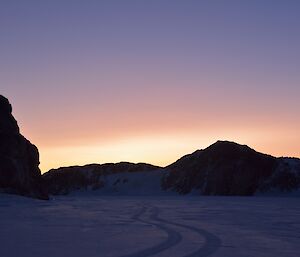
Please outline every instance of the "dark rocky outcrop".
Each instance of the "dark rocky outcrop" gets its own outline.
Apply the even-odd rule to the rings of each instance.
[[[48,189],[50,194],[56,195],[63,194],[67,194],[72,191],[77,190],[84,190],[89,189],[96,190],[101,188],[105,186],[104,178],[109,175],[118,174],[128,173],[151,172],[161,168],[145,163],[137,163],[137,164],[126,162],[121,162],[119,163],[93,164],[82,166],[65,167],[63,168],[53,169],[43,175],[43,178]],[[120,181],[119,177],[114,179],[113,186],[117,185]],[[126,183],[125,179],[123,182]]]
[[[47,192],[44,187],[39,168],[39,156],[38,149],[20,134],[18,125],[12,114],[12,108],[8,100],[4,97],[0,95],[0,192],[12,193],[42,199],[48,199]]]
[[[291,192],[300,189],[300,159],[295,158],[282,157],[277,159],[277,166],[275,170],[270,177],[263,181],[259,186],[257,191],[263,193],[275,191],[280,192]]]
[[[204,195],[252,195],[258,191],[270,189],[273,186],[279,187],[279,184],[274,184],[272,177],[280,168],[281,160],[266,154],[259,153],[245,145],[240,145],[232,142],[224,141],[219,141],[203,150],[199,150],[189,155],[183,157],[166,168],[168,172],[162,181],[162,188],[176,191],[181,194],[185,194],[194,191]],[[287,171],[282,174],[288,175],[288,166]]]

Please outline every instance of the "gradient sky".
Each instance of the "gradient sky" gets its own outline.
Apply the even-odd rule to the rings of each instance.
[[[205,147],[219,139],[230,140],[249,145],[257,150],[277,156],[300,156],[300,6],[300,1],[253,0],[227,1],[188,1],[164,0],[138,1],[122,0],[118,1],[72,0],[27,1],[1,0],[0,5],[0,93],[9,98],[13,106],[13,111],[23,134],[40,148],[42,172],[55,167],[78,164],[130,161],[167,165],[183,155]]]

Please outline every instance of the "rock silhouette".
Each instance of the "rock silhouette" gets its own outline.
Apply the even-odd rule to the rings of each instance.
[[[245,145],[240,145],[232,142],[224,141],[219,141],[203,150],[199,150],[189,155],[185,156],[166,168],[170,172],[164,178],[162,184],[163,188],[167,189],[171,188],[181,194],[185,194],[195,190],[205,195],[253,195],[257,190],[259,186],[264,180],[272,175],[278,165],[277,158],[257,152]]]
[[[219,141],[203,150],[199,150],[183,157],[174,163],[166,167],[167,173],[162,180],[162,187],[166,190],[172,190],[182,194],[186,194],[192,192],[196,192],[205,195],[232,195],[245,196],[273,191],[282,192],[289,192],[296,190],[300,187],[300,160],[296,158],[278,158],[265,154],[259,153],[247,146],[227,141]]]
[[[0,192],[12,193],[42,199],[48,199],[47,191],[44,187],[39,167],[39,153],[37,147],[29,142],[27,139],[20,134],[17,122],[12,114],[12,107],[7,98],[1,95],[0,96]]]

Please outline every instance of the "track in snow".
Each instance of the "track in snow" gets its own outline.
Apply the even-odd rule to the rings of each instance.
[[[165,225],[164,224],[156,223],[139,218],[145,213],[147,209],[146,207],[142,207],[141,211],[132,217],[133,220],[137,221],[156,226],[159,229],[167,233],[167,239],[160,243],[152,247],[150,247],[132,254],[124,255],[121,257],[145,257],[154,255],[159,253],[173,246],[178,244],[182,239],[182,238],[181,234]],[[151,214],[150,216],[150,220],[154,221],[158,221],[158,208],[155,207],[150,210]]]
[[[211,233],[206,230],[194,227],[187,225],[174,222],[165,220],[166,219],[158,218],[158,221],[162,222],[166,224],[172,225],[184,228],[197,233],[201,236],[204,237],[205,241],[204,245],[200,248],[192,253],[184,256],[185,257],[206,257],[211,255],[218,250],[218,249],[221,245],[221,240],[215,235]]]
[[[132,220],[152,225],[163,231],[167,234],[167,239],[160,243],[152,247],[150,247],[132,254],[124,255],[121,257],[146,257],[156,255],[174,246],[179,244],[182,240],[183,236],[181,232],[173,228],[176,227],[181,227],[191,231],[195,232],[205,239],[205,243],[197,250],[190,254],[183,256],[184,257],[205,257],[210,255],[217,251],[221,245],[221,241],[218,237],[211,233],[203,229],[197,228],[191,226],[170,221],[163,219],[159,217],[160,210],[156,207],[148,207],[143,206],[139,212],[132,217]],[[141,218],[147,211],[147,209],[150,209],[150,221],[143,218]]]

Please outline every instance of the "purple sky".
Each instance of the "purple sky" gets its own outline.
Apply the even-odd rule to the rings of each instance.
[[[213,1],[78,1],[74,0],[32,1],[2,0],[0,4],[0,93],[9,98],[14,107],[14,114],[18,120],[23,133],[40,148],[42,169],[64,165],[126,160],[133,161],[148,161],[156,164],[165,165],[187,152],[204,147],[218,139],[227,139],[249,144],[259,150],[276,155],[289,155],[300,156],[300,119],[299,115],[300,105],[300,1]]]

